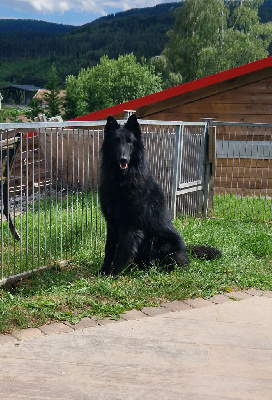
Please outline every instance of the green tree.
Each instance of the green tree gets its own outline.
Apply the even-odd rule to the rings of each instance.
[[[263,4],[263,0],[185,0],[183,7],[176,10],[176,17],[173,29],[168,33],[169,41],[163,52],[168,61],[172,72],[180,72],[185,82],[195,79],[268,56],[268,49],[272,36],[272,23],[261,24],[258,14],[259,6]]]
[[[22,110],[18,107],[14,106],[13,108],[5,109],[3,110],[2,108],[0,111],[0,123],[11,122],[15,123],[19,123],[23,121],[19,117],[21,114],[22,116]]]
[[[162,80],[160,75],[156,75],[154,66],[150,65],[143,58],[140,63],[132,53],[128,55],[119,56],[117,60],[104,56],[100,59],[100,63],[96,66],[85,70],[81,70],[77,78],[73,76],[68,76],[66,80],[66,101],[65,105],[67,118],[80,115],[118,104],[140,97],[153,93],[162,89]]]
[[[47,116],[49,117],[53,117],[59,114],[60,112],[61,101],[60,96],[59,79],[55,64],[53,63],[51,67],[51,69],[49,79],[45,87],[49,91],[48,93],[44,93],[44,99],[46,100],[48,109],[47,112]]]
[[[34,97],[31,101],[29,105],[30,106],[28,110],[25,111],[25,114],[27,118],[33,121],[34,121],[35,117],[36,117],[41,113],[43,113],[42,102],[42,100]]]
[[[6,123],[8,118],[9,118],[9,114],[10,115],[8,111],[8,110],[1,109],[0,112],[0,123]]]
[[[164,55],[160,55],[160,56],[153,57],[149,60],[149,64],[154,70],[156,74],[156,75],[160,75],[162,79],[162,89],[166,89],[170,87],[176,86],[182,83],[183,81],[181,74],[177,72],[176,73],[171,71],[169,63],[167,59]]]

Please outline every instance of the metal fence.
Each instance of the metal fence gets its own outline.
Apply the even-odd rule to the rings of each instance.
[[[0,243],[1,257],[0,284],[27,275],[32,271],[78,257],[86,257],[86,250],[100,258],[104,249],[105,227],[98,200],[98,185],[99,159],[105,121],[85,122],[0,124]],[[140,121],[146,152],[152,173],[165,192],[169,208],[173,216],[178,212],[191,215],[206,215],[208,203],[210,208],[209,212],[218,217],[234,218],[251,212],[264,220],[271,220],[272,209],[271,198],[272,193],[271,160],[271,124],[238,124],[209,121],[195,123],[152,121]]]
[[[214,191],[215,195],[213,207],[214,215],[219,216],[227,216],[232,219],[239,218],[247,218],[271,221],[272,217],[272,124],[221,122],[211,121],[211,127],[216,135],[216,167],[214,171]]]
[[[85,249],[101,254],[104,248],[105,226],[100,210],[97,192],[98,188],[99,158],[105,121],[98,122],[85,122],[0,124],[0,147],[1,169],[0,173],[1,217],[0,235],[1,243],[1,269],[0,282],[26,275],[31,271],[71,259]],[[198,214],[203,205],[203,164],[204,138],[207,132],[205,123],[192,123],[149,121],[140,121],[147,156],[153,174],[165,192],[169,207],[174,215],[180,204],[187,204],[187,213]],[[181,196],[187,197],[183,203],[179,200]],[[186,185],[189,187],[187,195],[185,189]],[[14,146],[18,142],[20,147]]]

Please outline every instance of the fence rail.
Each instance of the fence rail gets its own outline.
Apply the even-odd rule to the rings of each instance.
[[[15,124],[0,124],[0,242],[1,257],[0,284],[27,275],[32,271],[71,259],[86,249],[100,257],[104,249],[105,227],[100,210],[97,192],[98,188],[99,159],[105,121],[93,122],[83,122],[50,122]],[[265,220],[272,220],[271,132],[272,124],[242,124],[214,122],[185,123],[178,121],[145,121],[140,121],[146,153],[153,174],[164,191],[173,217],[176,211],[191,215],[206,215],[208,203],[215,216],[235,218],[252,208],[252,214]],[[15,144],[18,139],[20,143],[13,161],[7,149],[7,144]],[[19,237],[7,226],[9,217]],[[9,205],[8,213],[4,206],[5,202]]]

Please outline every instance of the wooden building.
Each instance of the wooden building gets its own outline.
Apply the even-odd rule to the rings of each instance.
[[[125,117],[125,110],[135,110],[138,118],[150,120],[179,121],[188,121],[197,122],[204,118],[212,118],[218,121],[245,123],[267,123],[272,124],[272,57],[269,57],[209,76],[140,98],[79,117],[74,120],[92,121],[105,119],[110,114],[121,120]],[[230,193],[246,195],[267,195],[272,196],[272,127],[260,128],[237,127],[218,126],[217,130],[217,163],[215,185],[216,193]]]
[[[3,96],[3,102],[6,103],[14,102],[14,104],[19,105],[28,105],[37,91],[40,89],[32,85],[9,85],[11,86],[2,87],[0,90]]]

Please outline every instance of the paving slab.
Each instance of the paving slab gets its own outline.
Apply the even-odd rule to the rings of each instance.
[[[16,339],[16,338],[11,336],[11,335],[0,334],[0,345],[8,343],[14,343]]]
[[[28,329],[17,330],[13,331],[12,334],[13,337],[19,340],[23,340],[34,339],[43,335],[42,331],[40,329],[36,328],[26,328]]]
[[[39,328],[43,334],[48,335],[65,333],[69,333],[74,331],[74,329],[70,326],[66,325],[68,324],[60,323],[56,322],[51,324],[43,325]]]
[[[71,328],[75,330],[80,330],[96,326],[98,325],[97,320],[93,318],[85,317],[79,321],[79,322],[75,324],[71,324],[67,322],[65,324],[69,326]]]
[[[218,321],[230,323],[234,323],[238,321],[240,324],[261,325],[267,325],[272,326],[272,304],[271,299],[264,297],[259,297],[255,296],[249,298],[242,301],[235,301],[225,304],[224,308],[219,308],[218,315]]]
[[[261,296],[250,295],[250,298],[202,307],[173,312],[169,311],[159,315],[80,329],[60,333],[60,326],[55,326],[52,332],[33,339],[17,341],[14,337],[3,335],[12,339],[0,345],[0,400],[90,400],[137,400],[141,399],[156,400],[272,400],[272,319],[272,298]]]
[[[272,291],[264,291],[263,294],[263,296],[270,298],[272,298]]]
[[[166,302],[162,303],[161,306],[164,307],[170,311],[178,311],[191,309],[192,307],[187,304],[183,301],[182,301],[174,300],[176,301]]]
[[[169,310],[164,307],[160,306],[156,307],[144,307],[141,311],[148,316],[153,317],[157,315],[159,315],[164,314],[169,312]]]
[[[262,296],[264,292],[265,291],[263,291],[259,289],[251,288],[244,291],[245,292],[253,296]]]
[[[125,313],[121,314],[121,318],[128,321],[129,320],[136,320],[147,317],[147,315],[141,311],[139,310],[134,309],[132,310],[126,311]]]
[[[226,297],[227,296],[232,299],[237,300],[243,300],[251,297],[253,296],[245,291],[238,291],[234,292],[226,293]]]
[[[184,300],[184,302],[193,308],[198,308],[207,307],[211,306],[211,302],[205,299],[200,298],[196,298],[194,299],[188,299]]]
[[[213,303],[218,304],[222,304],[226,302],[229,302],[230,300],[231,299],[227,296],[222,294],[218,294],[213,296],[212,297],[208,299]]]

